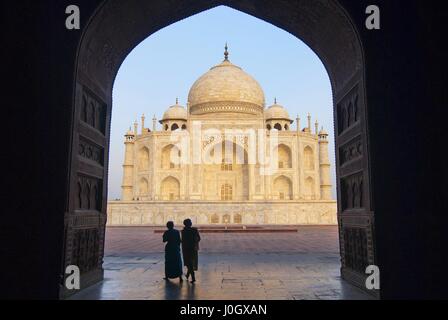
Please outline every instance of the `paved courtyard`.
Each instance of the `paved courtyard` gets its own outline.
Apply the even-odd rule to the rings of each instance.
[[[163,245],[160,233],[155,233],[151,228],[111,228],[107,230],[104,265],[105,273],[105,280],[73,296],[72,299],[224,299],[232,300],[251,299],[286,299],[291,300],[314,299],[370,299],[363,292],[341,280],[339,272],[340,265],[339,258],[337,227],[299,227],[297,233],[202,233],[199,271],[196,284],[192,284],[185,281],[180,285],[178,280],[162,281],[164,266]]]

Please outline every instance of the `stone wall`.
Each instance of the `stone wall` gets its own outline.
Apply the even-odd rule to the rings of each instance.
[[[210,224],[214,223],[229,224],[238,223],[250,225],[255,224],[306,225],[337,225],[337,201],[284,201],[258,202],[252,201],[224,203],[220,201],[215,202],[211,201],[196,202],[192,201],[110,201],[107,208],[108,226],[130,226],[153,225],[162,225],[171,220],[180,225],[184,219],[189,218],[196,224]]]

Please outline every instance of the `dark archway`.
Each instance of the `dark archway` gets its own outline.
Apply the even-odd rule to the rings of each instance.
[[[72,135],[69,199],[66,215],[64,265],[70,265],[76,261],[83,272],[83,287],[102,279],[102,265],[106,216],[108,155],[113,83],[119,67],[130,51],[144,39],[163,27],[192,15],[219,5],[226,5],[271,23],[296,36],[310,46],[323,62],[330,77],[333,92],[336,139],[336,155],[338,202],[338,215],[342,266],[341,271],[344,279],[363,288],[365,277],[365,266],[376,264],[375,253],[373,215],[370,190],[369,162],[364,72],[365,66],[362,45],[355,29],[348,16],[336,0],[273,1],[261,0],[192,0],[167,2],[163,0],[152,1],[134,0],[125,1],[107,0],[99,7],[85,28],[78,48],[73,107],[74,123]],[[87,211],[78,206],[76,184],[81,175],[90,184],[102,185],[102,195],[99,206],[100,211]],[[95,166],[79,155],[79,149],[86,141],[93,141],[103,156]],[[362,207],[347,206],[347,199],[353,199],[352,188],[345,189],[341,186],[355,184],[362,186],[358,196],[362,198]],[[338,156],[352,147],[352,143],[361,143],[363,153],[353,161]],[[98,117],[94,122],[84,120],[83,104],[86,100],[91,102]],[[341,116],[347,114],[356,109],[356,117],[341,121]],[[98,171],[98,165],[103,169]]]

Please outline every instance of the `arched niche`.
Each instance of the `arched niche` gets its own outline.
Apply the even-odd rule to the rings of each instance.
[[[277,200],[291,200],[292,198],[292,184],[291,180],[287,177],[282,175],[282,176],[277,177],[274,181],[273,186],[273,191]]]
[[[164,179],[161,184],[161,188],[160,193],[163,200],[178,200],[180,197],[180,183],[178,179],[174,177],[170,176]]]

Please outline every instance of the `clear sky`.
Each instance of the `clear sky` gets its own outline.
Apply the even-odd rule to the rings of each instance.
[[[113,90],[113,104],[109,172],[109,199],[121,198],[122,166],[124,155],[124,134],[137,118],[139,124],[142,113],[146,115],[146,127],[151,128],[153,115],[159,120],[166,109],[175,103],[175,98],[179,97],[179,103],[185,106],[189,90],[196,79],[223,60],[224,45],[228,41],[229,51],[229,60],[257,79],[264,91],[267,106],[272,105],[275,97],[278,103],[285,107],[294,121],[299,113],[302,129],[306,124],[306,117],[309,112],[312,116],[313,132],[315,120],[329,132],[329,150],[332,169],[333,193],[335,197],[335,161],[332,97],[330,80],[323,64],[314,52],[298,38],[268,23],[246,14],[224,6],[220,6],[193,16],[164,28],[150,36],[137,46],[124,61],[118,73]]]

